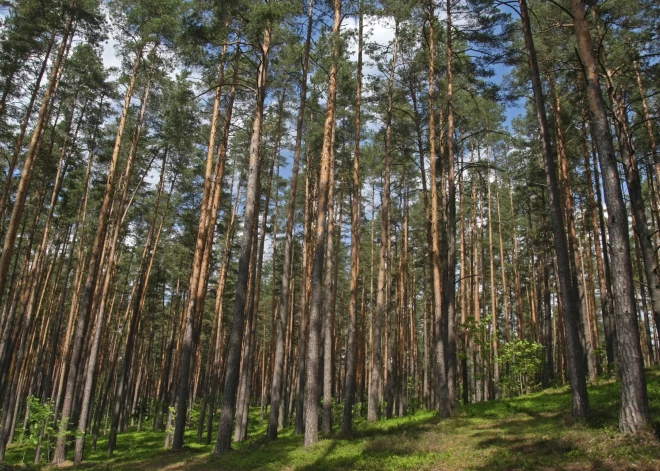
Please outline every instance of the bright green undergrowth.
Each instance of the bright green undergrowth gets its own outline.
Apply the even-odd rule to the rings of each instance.
[[[369,424],[361,418],[356,419],[355,433],[349,437],[342,436],[335,425],[334,432],[309,449],[303,449],[303,438],[294,434],[292,427],[280,432],[280,438],[272,443],[265,440],[265,424],[258,424],[259,409],[253,410],[250,418],[249,441],[235,444],[232,452],[219,457],[211,454],[212,447],[195,443],[196,431],[187,432],[185,451],[175,453],[163,449],[164,433],[134,432],[119,434],[117,451],[111,458],[105,455],[106,439],[99,439],[96,450],[91,450],[91,442],[87,448],[85,469],[164,470],[420,470],[498,470],[599,469],[608,470],[631,469],[660,469],[660,444],[652,431],[632,437],[619,434],[617,430],[620,387],[615,381],[601,380],[589,387],[591,413],[587,418],[579,420],[572,419],[570,392],[567,387],[555,388],[515,398],[462,406],[454,419],[440,420],[435,412],[419,411],[407,416]],[[660,370],[647,370],[648,390],[652,417],[660,419]],[[13,445],[8,448],[6,463],[16,464],[33,459],[30,452],[21,446]]]

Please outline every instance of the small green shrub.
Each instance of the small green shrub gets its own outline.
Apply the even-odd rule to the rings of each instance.
[[[25,428],[21,430],[18,439],[18,443],[24,446],[23,461],[28,448],[37,448],[40,444],[46,442],[48,449],[46,455],[41,455],[44,460],[49,460],[50,445],[58,432],[54,426],[54,404],[49,400],[42,403],[38,397],[31,395],[27,399],[27,405],[29,417]]]
[[[500,378],[500,385],[504,396],[509,397],[520,395],[534,391],[539,387],[536,381],[537,374],[541,371],[542,363],[540,356],[543,346],[535,342],[526,340],[514,339],[509,342],[506,342],[501,345],[498,354],[497,360],[502,366],[502,374]]]

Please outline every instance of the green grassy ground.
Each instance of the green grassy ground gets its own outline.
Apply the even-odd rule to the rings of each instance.
[[[420,411],[411,416],[368,424],[359,418],[352,437],[344,437],[337,433],[326,437],[309,449],[302,449],[302,437],[294,435],[292,429],[286,429],[274,443],[265,441],[265,426],[259,426],[255,416],[251,421],[250,440],[237,445],[231,453],[218,457],[211,455],[212,447],[194,444],[194,431],[187,435],[188,446],[181,452],[164,451],[164,433],[134,432],[120,435],[116,454],[111,459],[105,456],[105,440],[99,440],[97,451],[87,452],[85,469],[150,470],[467,470],[585,470],[660,469],[660,442],[652,432],[633,437],[617,434],[619,385],[612,381],[601,381],[588,388],[592,412],[585,420],[575,421],[571,416],[571,398],[567,388],[554,389],[513,399],[494,401],[462,407],[456,417],[448,420],[439,420],[434,412]],[[649,398],[652,414],[656,420],[660,418],[660,370],[647,370]],[[7,452],[7,463],[20,463],[25,450],[12,445]]]

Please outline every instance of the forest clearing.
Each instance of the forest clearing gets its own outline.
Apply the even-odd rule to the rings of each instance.
[[[0,0],[0,466],[162,469],[658,469],[660,333],[660,1],[645,0]]]

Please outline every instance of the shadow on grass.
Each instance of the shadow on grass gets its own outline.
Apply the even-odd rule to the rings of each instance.
[[[479,447],[496,447],[495,451],[485,464],[473,469],[478,470],[515,470],[519,469],[530,470],[591,470],[612,471],[621,469],[620,465],[609,464],[600,459],[588,459],[587,455],[567,439],[559,438],[528,440],[517,438],[512,439],[501,437],[496,437],[479,442]]]
[[[294,434],[292,428],[284,429],[276,441],[265,440],[266,424],[259,421],[259,408],[250,409],[249,441],[233,444],[235,450],[220,456],[212,456],[213,443],[207,446],[195,443],[196,427],[186,433],[186,446],[180,453],[163,449],[165,432],[128,432],[119,435],[117,451],[111,458],[105,455],[107,440],[100,438],[96,450],[91,450],[91,438],[86,449],[84,469],[169,470],[342,470],[455,469],[496,470],[522,469],[539,470],[585,470],[597,469],[611,471],[618,469],[656,469],[660,454],[656,438],[638,439],[628,438],[617,434],[620,387],[615,381],[601,381],[589,387],[591,411],[587,418],[575,420],[571,415],[571,395],[567,386],[512,399],[506,399],[464,406],[457,417],[441,421],[435,412],[427,411],[404,417],[370,423],[356,417],[354,432],[348,436],[335,432],[323,437],[319,444],[303,449],[303,437]],[[647,370],[649,400],[652,417],[660,417],[660,370]],[[8,449],[8,462],[19,462],[24,448],[13,446]],[[29,450],[24,457],[28,463],[33,456]],[[0,470],[27,469],[0,466]]]

